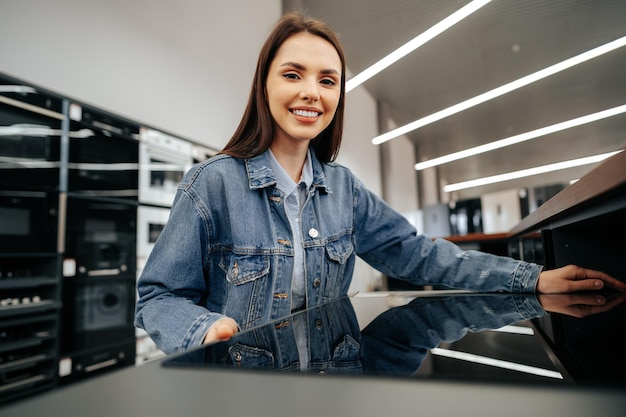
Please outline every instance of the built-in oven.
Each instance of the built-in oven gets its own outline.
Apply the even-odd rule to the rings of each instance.
[[[122,199],[115,201],[108,198],[100,199],[69,196],[67,203],[67,221],[63,267],[62,291],[63,297],[61,359],[59,367],[59,375],[63,381],[73,381],[111,368],[135,364],[135,341],[134,314],[136,295],[136,265],[137,205]]]
[[[69,155],[68,192],[86,196],[112,198],[119,198],[136,201],[138,196],[139,126],[130,121],[74,103],[70,103],[68,111],[70,119],[70,131],[92,133],[81,135],[70,135],[69,142]]]
[[[97,278],[79,279],[73,280],[72,284],[65,287],[71,297],[72,303],[67,306],[68,323],[73,323],[69,338],[65,338],[65,347],[71,347],[73,351],[78,351],[124,341],[134,336],[133,316],[134,298],[134,283],[127,277],[95,277]]]
[[[4,84],[0,78],[0,189],[7,190],[57,190],[59,186],[60,158],[60,146],[63,121],[66,117],[62,111],[62,100],[57,98],[39,93],[34,88],[25,86]]]
[[[0,253],[37,252],[57,252],[58,204],[59,198],[57,193],[48,192],[22,191],[13,190],[9,191],[1,190],[0,195]]]
[[[135,301],[135,280],[126,276],[112,276],[80,277],[76,276],[71,278],[64,278],[63,287],[64,306],[62,311],[61,342],[61,357],[59,365],[59,375],[63,382],[69,382],[115,368],[135,364],[135,330],[133,321]]]
[[[192,153],[193,149],[191,142],[161,132],[150,128],[142,127],[140,134],[139,193],[139,201],[144,204],[149,204],[170,207],[175,196],[177,186],[193,163]]]
[[[64,260],[64,277],[124,276],[136,277],[136,234],[137,206],[123,201],[100,200],[70,197],[67,203],[67,221],[65,241],[66,245]]]
[[[171,208],[154,206],[140,205],[137,211],[137,279],[141,274],[146,262],[161,232],[165,226],[168,220]],[[143,329],[137,328],[135,333],[136,339],[136,363],[140,364],[164,356],[164,353],[160,350]]]
[[[168,220],[170,212],[170,208],[164,207],[149,206],[139,205],[137,212],[137,267],[138,275],[140,274],[154,245],[162,230],[165,226]]]

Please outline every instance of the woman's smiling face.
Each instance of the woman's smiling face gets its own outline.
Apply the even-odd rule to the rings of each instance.
[[[341,91],[341,71],[342,65],[339,55],[331,43],[320,37],[303,31],[290,37],[282,44],[269,68],[266,85],[269,108],[276,125],[275,141],[298,142],[309,141],[321,133],[332,122],[339,102]]]

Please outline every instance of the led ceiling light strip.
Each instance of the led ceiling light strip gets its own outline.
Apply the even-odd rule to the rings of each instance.
[[[576,159],[568,161],[564,161],[539,167],[530,168],[518,171],[481,178],[447,185],[443,187],[443,192],[451,192],[474,187],[512,180],[559,170],[585,165],[600,162],[622,151],[623,150]]]
[[[602,55],[626,45],[626,35],[613,41],[543,69],[464,101],[452,106],[429,115],[371,139],[373,144],[380,144],[437,121],[503,95],[579,64]]]
[[[434,355],[441,356],[480,364],[502,368],[525,373],[558,379],[563,379],[562,374],[557,371],[550,370],[532,366],[506,361],[496,359],[479,355],[458,351],[439,348],[434,348],[429,351]]]
[[[348,92],[391,65],[440,34],[485,5],[492,0],[474,0],[416,37],[355,76],[346,82],[346,92]]]
[[[578,126],[624,113],[626,112],[626,104],[599,112],[579,117],[531,131],[523,133],[485,144],[421,162],[415,165],[415,170],[421,170],[469,157],[533,139]]]

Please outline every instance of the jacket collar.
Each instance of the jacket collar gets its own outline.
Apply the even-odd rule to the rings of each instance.
[[[259,189],[268,187],[276,184],[276,177],[270,166],[270,160],[269,149],[258,156],[245,160],[245,162],[250,189]],[[322,165],[317,158],[314,151],[310,152],[313,172],[313,187],[324,190],[327,194],[331,192],[327,185]]]

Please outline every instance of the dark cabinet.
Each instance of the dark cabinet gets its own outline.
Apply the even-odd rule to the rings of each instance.
[[[0,403],[2,403],[49,389],[57,385],[57,363],[59,347],[59,335],[61,300],[60,295],[60,257],[53,253],[15,253],[13,254],[0,254]]]

